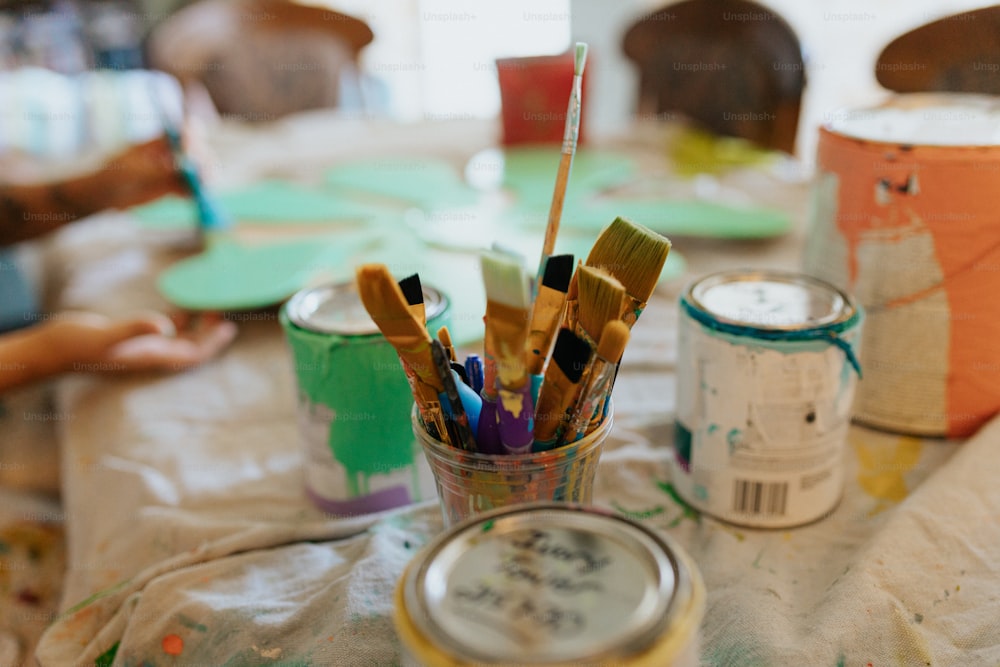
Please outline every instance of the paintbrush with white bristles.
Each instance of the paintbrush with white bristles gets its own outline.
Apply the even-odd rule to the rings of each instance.
[[[482,253],[481,263],[487,301],[485,324],[485,350],[494,357],[496,374],[496,395],[497,425],[503,449],[511,455],[530,452],[533,441],[533,424],[534,412],[528,368],[526,362],[526,346],[529,332],[530,280],[516,257],[492,251]]]

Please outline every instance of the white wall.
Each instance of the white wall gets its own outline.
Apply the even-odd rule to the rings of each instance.
[[[756,0],[783,16],[798,34],[807,57],[807,88],[802,107],[797,152],[804,161],[811,162],[815,150],[816,130],[823,121],[839,110],[877,103],[886,96],[874,77],[875,59],[883,47],[897,36],[914,27],[943,16],[992,4],[983,1],[954,0]],[[589,130],[595,135],[618,132],[632,120],[635,100],[636,80],[632,66],[621,53],[621,35],[634,18],[672,3],[662,0],[571,0],[572,39],[588,42],[596,57],[588,66],[592,86],[588,98]]]

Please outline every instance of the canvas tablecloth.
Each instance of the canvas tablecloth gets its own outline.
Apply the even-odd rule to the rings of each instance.
[[[391,621],[393,586],[408,561],[442,526],[434,500],[378,515],[338,520],[324,516],[304,498],[290,358],[276,319],[262,316],[243,320],[237,343],[220,358],[186,374],[109,379],[74,378],[61,384],[57,410],[71,417],[61,422],[63,502],[67,518],[68,565],[61,616],[41,639],[37,658],[45,667],[81,664],[150,665],[397,665],[401,654]],[[688,262],[686,277],[661,284],[634,330],[615,389],[616,422],[598,468],[595,502],[669,534],[695,558],[709,592],[702,633],[702,664],[722,665],[1000,665],[1000,456],[1000,421],[992,422],[966,443],[898,436],[853,426],[844,452],[847,482],[843,498],[831,515],[808,526],[781,531],[731,527],[682,506],[671,491],[669,460],[674,428],[677,297],[687,278],[737,266],[798,268],[807,200],[806,184],[771,183],[768,176],[752,175],[721,184],[764,198],[781,198],[797,220],[795,232],[776,240],[750,242],[674,241]],[[161,305],[152,283],[163,254],[122,215],[110,215],[63,234],[49,250],[66,275],[63,305],[117,311]],[[320,118],[271,129],[271,143],[223,137],[218,141],[244,167],[255,150],[269,165],[318,162],[337,144],[317,136]],[[490,128],[409,132],[404,128],[394,136],[366,139],[393,150],[430,151],[461,160],[494,139]],[[362,150],[356,135],[344,151]]]

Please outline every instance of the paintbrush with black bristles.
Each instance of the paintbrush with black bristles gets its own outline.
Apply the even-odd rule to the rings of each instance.
[[[415,273],[397,282],[411,310],[421,323],[426,324],[426,319],[424,295],[420,279],[418,274]]]
[[[669,239],[641,225],[619,216],[599,235],[586,261],[586,265],[603,268],[620,281],[626,289],[627,302],[621,318],[630,328],[635,323],[653,292],[671,247]]]
[[[573,272],[573,255],[569,254],[552,255],[547,259],[542,280],[532,306],[527,353],[528,372],[532,377],[532,398],[537,398],[544,371],[565,306],[566,294]]]
[[[568,410],[573,404],[579,391],[579,384],[590,364],[594,349],[589,341],[568,329],[560,329],[557,335],[551,359],[546,368],[535,411],[534,438],[533,451],[543,451],[554,448],[561,439],[570,417]]]

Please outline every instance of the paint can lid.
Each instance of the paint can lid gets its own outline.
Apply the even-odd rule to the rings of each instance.
[[[291,297],[284,307],[289,320],[301,329],[322,333],[349,336],[358,336],[380,334],[379,330],[362,303],[354,280],[345,282],[325,284],[301,290]],[[443,313],[449,302],[439,290],[422,284],[426,317],[429,322]]]
[[[665,637],[672,637],[671,646],[690,645],[696,635],[703,607],[702,581],[688,557],[666,537],[615,514],[567,503],[529,503],[487,512],[460,523],[428,545],[406,571],[400,585],[400,603],[412,628],[438,651],[463,664],[602,664],[627,660],[663,643]],[[687,632],[687,641],[678,641]]]
[[[1000,144],[1000,103],[995,96],[975,93],[929,92],[921,93],[896,94],[878,106],[832,112],[825,123],[826,130],[855,139],[914,146],[992,146]]]
[[[825,281],[803,274],[770,270],[735,270],[712,274],[697,281],[688,289],[686,299],[690,305],[724,324],[766,331],[803,331],[845,323],[853,317],[857,310],[852,300],[847,294]]]

